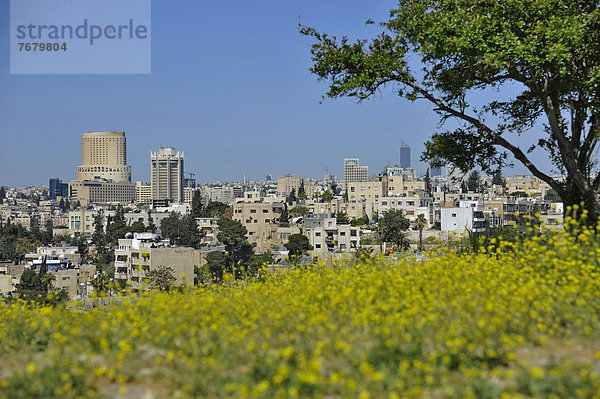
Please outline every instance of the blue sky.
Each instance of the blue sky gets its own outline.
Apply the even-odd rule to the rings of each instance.
[[[9,56],[0,58],[0,185],[45,185],[52,176],[68,181],[75,178],[75,167],[80,164],[80,134],[89,131],[125,131],[128,142],[128,163],[133,167],[133,180],[149,180],[150,153],[167,144],[184,151],[186,171],[194,171],[199,182],[241,180],[245,170],[249,178],[263,179],[266,174],[290,173],[307,177],[322,178],[326,168],[341,178],[343,157],[359,157],[362,164],[369,165],[371,175],[380,172],[388,162],[397,163],[402,139],[413,147],[412,162],[420,172],[426,168],[418,160],[424,142],[436,129],[438,118],[426,102],[409,104],[386,90],[372,100],[360,104],[348,99],[319,101],[327,86],[309,73],[311,40],[298,34],[297,21],[334,34],[361,37],[377,34],[379,27],[363,25],[367,19],[385,20],[395,1],[304,0],[300,1],[152,2],[152,73],[148,75],[9,75]],[[9,1],[0,1],[0,53],[8,54],[9,20]],[[511,173],[523,173],[525,168],[518,168]]]

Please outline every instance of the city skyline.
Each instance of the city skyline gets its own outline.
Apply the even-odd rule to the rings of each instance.
[[[358,157],[375,172],[389,163],[399,163],[399,148],[403,139],[412,148],[413,167],[421,174],[427,167],[418,160],[424,149],[423,143],[437,128],[438,119],[429,105],[421,102],[407,104],[390,90],[383,90],[380,95],[359,105],[348,99],[319,102],[327,87],[310,74],[310,40],[300,35],[297,28],[299,22],[335,33],[352,32],[353,37],[378,34],[378,26],[365,26],[366,19],[384,20],[394,1],[327,3],[308,1],[301,4],[269,2],[260,5],[240,3],[236,14],[224,5],[181,4],[176,7],[153,3],[152,75],[10,75],[7,59],[0,66],[0,185],[13,186],[47,184],[48,178],[57,177],[67,182],[75,178],[74,167],[79,165],[79,141],[82,133],[93,131],[126,131],[128,139],[128,164],[132,166],[132,181],[150,181],[150,162],[148,153],[161,146],[172,146],[186,152],[186,171],[195,172],[198,182],[242,180],[245,171],[249,179],[262,179],[267,174],[280,175],[286,173],[310,177],[321,177],[329,171],[339,177],[343,175],[343,158]],[[7,39],[9,34],[8,18],[0,20],[0,37]],[[528,174],[524,167],[518,165],[510,174]],[[2,15],[8,15],[8,2],[0,4]],[[0,40],[0,51],[7,51],[8,40]],[[548,156],[533,154],[534,161],[544,160]]]

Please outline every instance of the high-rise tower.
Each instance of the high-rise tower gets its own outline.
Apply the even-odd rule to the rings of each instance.
[[[124,132],[91,132],[82,134],[81,143],[81,165],[77,167],[77,180],[94,180],[103,179],[115,182],[131,182],[131,167],[126,164],[126,140]]]
[[[160,147],[159,152],[151,152],[151,174],[152,200],[162,200],[167,199],[174,202],[184,202],[184,152],[176,152],[175,148],[171,147]]]
[[[411,166],[411,148],[410,146],[403,143],[400,148],[400,167],[404,169],[412,167]]]

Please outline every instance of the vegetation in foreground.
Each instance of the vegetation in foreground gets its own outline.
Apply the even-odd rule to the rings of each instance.
[[[499,397],[599,397],[600,343],[597,332],[600,325],[600,241],[591,231],[574,226],[571,234],[534,235],[519,245],[493,239],[476,253],[462,254],[446,248],[424,260],[354,259],[330,265],[321,264],[265,277],[260,281],[235,282],[226,274],[223,283],[183,292],[156,292],[85,312],[64,307],[38,307],[19,301],[0,308],[0,397],[139,397],[150,392],[157,397],[357,397],[365,398],[456,397],[494,398]]]

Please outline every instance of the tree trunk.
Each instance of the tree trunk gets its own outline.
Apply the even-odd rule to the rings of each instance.
[[[573,216],[580,219],[583,209],[587,210],[587,215],[585,222],[580,221],[595,230],[599,221],[600,213],[600,198],[599,193],[592,189],[586,191],[580,190],[572,180],[567,182],[566,188],[561,195],[564,207],[564,216]],[[574,215],[573,211],[569,212],[567,211],[567,207],[580,206],[583,201],[583,206]]]

